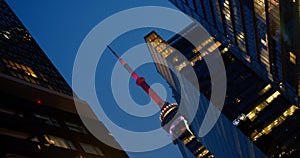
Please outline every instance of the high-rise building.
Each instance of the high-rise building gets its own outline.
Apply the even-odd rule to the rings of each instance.
[[[293,103],[299,105],[300,87],[300,60],[299,48],[300,36],[299,24],[300,14],[300,0],[286,0],[282,1],[276,0],[169,0],[182,11],[195,19],[205,27],[209,33],[226,47],[239,59],[280,92]]]
[[[299,108],[284,97],[280,91],[276,89],[273,85],[264,80],[248,67],[238,58],[234,54],[227,46],[222,44],[216,37],[210,36],[198,38],[202,30],[195,22],[167,41],[162,38],[155,32],[149,33],[145,38],[158,71],[172,88],[173,94],[175,99],[180,103],[184,98],[183,106],[189,111],[190,106],[189,102],[194,99],[188,95],[182,95],[182,92],[192,91],[196,82],[199,83],[200,95],[199,107],[196,116],[192,121],[191,128],[194,131],[198,131],[205,116],[211,95],[212,89],[211,77],[207,64],[204,59],[209,56],[215,58],[221,58],[224,62],[227,79],[227,88],[224,106],[220,108],[220,105],[214,105],[223,112],[214,127],[205,137],[199,138],[203,145],[212,153],[217,157],[296,157],[300,155],[299,146],[300,148],[299,138],[300,134],[299,129],[300,117]],[[190,73],[187,68],[191,65],[197,77],[197,81],[190,80],[191,86],[184,85],[180,85],[180,80],[189,79]],[[198,39],[196,45],[192,45],[187,39],[189,38]],[[183,60],[178,54],[182,54],[188,60]],[[177,73],[182,74],[179,78]],[[220,50],[220,55],[216,52]],[[183,148],[179,148],[184,152]]]
[[[0,0],[0,82],[1,83],[0,92],[0,157],[11,158],[42,158],[64,157],[73,158],[122,157],[128,157],[125,152],[111,147],[101,142],[93,136],[83,124],[77,112],[74,104],[74,100],[80,102],[84,109],[91,114],[90,119],[95,123],[97,130],[106,133],[107,139],[117,144],[111,133],[105,127],[102,123],[97,120],[87,103],[84,102],[73,96],[72,90],[29,33],[19,20],[5,1]]]

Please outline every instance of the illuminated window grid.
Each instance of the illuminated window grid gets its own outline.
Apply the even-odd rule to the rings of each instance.
[[[156,63],[155,64],[158,70],[167,80],[172,86],[172,87],[176,89],[174,81],[171,75],[171,74],[170,70],[166,67],[165,67],[167,64],[168,66],[166,59],[167,56],[174,52],[174,49],[167,44],[166,44],[168,48],[167,53],[163,54],[154,47],[159,45],[160,44],[156,42],[166,43],[161,37],[160,38],[156,32],[152,32],[148,37],[147,35],[146,40],[149,44],[150,42],[150,52],[153,58]],[[162,64],[157,64],[160,63]],[[164,66],[162,65],[166,65]]]
[[[205,147],[204,146],[200,146],[198,149],[193,152],[195,154],[202,150],[202,152],[197,155],[197,158],[202,158],[206,156],[209,152],[209,150],[207,149],[205,149]],[[186,145],[192,141],[194,139],[196,139],[195,141],[199,141],[197,139],[194,135],[193,135],[189,136],[190,137],[184,139],[183,141],[184,145]],[[212,155],[209,156],[210,158],[214,158],[214,156]],[[206,150],[204,150],[202,149],[204,149]]]
[[[190,136],[183,140],[184,145],[188,144],[190,142],[197,137],[193,136],[195,135],[190,135]]]
[[[72,142],[68,140],[66,140],[62,138],[49,135],[44,135],[45,140],[49,143],[48,145],[48,147],[50,143],[51,144],[57,147],[63,148],[67,149],[76,150],[76,149]],[[46,143],[45,145],[47,146]]]
[[[210,151],[206,149],[198,155],[197,158],[202,158],[206,156],[209,152]]]
[[[285,111],[271,123],[264,128],[259,132],[256,130],[251,134],[251,138],[254,142],[255,141],[260,137],[263,135],[267,135],[275,128],[284,122],[288,117],[293,115],[295,111],[299,109],[297,106],[293,105],[291,106],[290,107],[290,108]]]
[[[198,46],[194,49],[191,51],[194,53],[198,53],[200,51],[209,44],[214,41],[214,37],[211,37],[209,38],[203,42]]]
[[[6,67],[11,68],[15,70],[20,70],[25,72],[26,74],[35,78],[37,78],[37,76],[29,66],[26,66],[22,64],[20,64],[16,62],[14,62],[8,59],[2,58],[2,60],[6,65]]]
[[[217,48],[221,46],[221,43],[217,41],[217,42],[212,44],[208,49],[207,47],[207,51],[204,51],[200,53],[194,57],[190,60],[190,64],[193,66],[195,65],[197,61],[201,61],[202,60],[204,56],[208,55],[210,53],[214,52]],[[198,50],[198,48],[202,48],[202,45],[199,46],[193,50],[194,53],[197,49],[197,52],[201,50]]]
[[[272,101],[280,95],[280,92],[277,91],[275,92],[265,100],[263,102],[259,104],[252,110],[246,115],[249,120],[254,121],[256,117],[257,117],[259,113],[269,105],[271,105],[269,104],[273,102]]]
[[[160,55],[161,53],[163,57],[166,58],[171,54],[174,52],[174,48],[173,50],[162,38],[155,36],[157,37],[153,39],[149,38],[149,40],[148,40],[152,47],[156,49],[156,51],[160,53]]]
[[[198,149],[193,152],[194,156],[196,154],[205,148],[204,146],[200,146]]]
[[[266,23],[265,0],[254,0],[254,10],[256,14],[257,22],[258,33],[260,41],[260,45],[259,47],[261,48],[260,53],[260,58],[262,63],[266,66],[266,70],[268,71],[268,78],[272,80],[272,76],[271,76],[269,60],[268,43],[267,39],[268,35],[266,33],[267,31],[265,25],[266,27]]]
[[[264,94],[269,90],[272,88],[271,84],[269,84],[261,90],[258,94],[259,96],[260,94],[260,96]]]
[[[223,13],[225,16],[227,27],[226,26],[227,31],[227,35],[229,39],[230,39],[233,44],[235,40],[234,39],[234,34],[232,21],[231,16],[230,5],[229,0],[225,0],[223,4],[224,6]]]
[[[183,62],[176,66],[175,67],[177,71],[180,71],[188,65],[189,64],[185,61],[183,61]]]
[[[265,0],[254,0],[254,6],[256,15],[261,17],[265,22],[266,18],[265,14],[266,16],[265,11]]]
[[[202,57],[204,53],[201,53],[191,59],[190,63],[193,67],[195,65],[197,61],[200,61],[204,58]]]

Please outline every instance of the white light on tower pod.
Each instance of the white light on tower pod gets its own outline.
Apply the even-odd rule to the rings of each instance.
[[[187,142],[189,143],[184,143],[189,150],[193,153],[195,157],[201,157],[205,156],[210,157],[214,157],[200,142],[192,132],[189,128],[189,126],[186,119],[178,112],[178,104],[174,103],[169,103],[161,99],[161,98],[147,83],[144,77],[140,77],[124,60],[113,51],[111,47],[107,46],[110,51],[116,56],[119,61],[135,80],[137,85],[141,87],[154,102],[160,107],[161,111],[160,116],[161,126],[169,133],[173,140],[179,140],[183,142]],[[204,147],[199,150],[199,146]]]

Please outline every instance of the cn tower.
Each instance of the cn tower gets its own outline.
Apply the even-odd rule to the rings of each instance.
[[[116,56],[118,60],[123,66],[131,75],[135,80],[137,85],[141,87],[154,102],[159,106],[161,110],[160,117],[161,125],[170,136],[176,141],[181,141],[193,154],[196,158],[212,158],[214,157],[206,147],[204,147],[194,134],[192,132],[189,128],[189,126],[186,119],[178,112],[178,104],[176,103],[167,103],[169,102],[163,100],[147,83],[144,77],[140,77],[110,46],[107,46],[110,51]]]

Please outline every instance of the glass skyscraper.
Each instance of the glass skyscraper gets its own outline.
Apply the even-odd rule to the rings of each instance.
[[[42,157],[49,158],[57,157],[80,158],[117,157],[128,157],[126,153],[108,146],[101,142],[93,136],[83,124],[76,111],[72,90],[51,62],[13,12],[4,0],[0,0],[0,81],[1,85],[0,90],[0,157],[9,158],[27,158]],[[118,144],[114,139],[110,133],[101,122],[96,119],[94,121],[98,131],[106,134],[107,139]],[[87,103],[80,101],[89,113],[93,114]],[[95,118],[91,114],[91,118]]]
[[[198,93],[193,87],[196,82],[199,83],[200,97],[199,107],[196,116],[192,121],[191,128],[194,131],[198,131],[204,118],[211,97],[212,87],[210,74],[207,65],[203,59],[208,56],[216,58],[221,58],[224,62],[227,79],[227,86],[225,102],[223,109],[219,105],[215,105],[222,113],[216,124],[210,132],[205,136],[199,138],[202,144],[216,157],[296,157],[300,155],[299,150],[300,145],[299,140],[300,116],[298,107],[283,96],[281,91],[263,79],[247,66],[243,62],[244,59],[248,63],[248,58],[239,59],[231,49],[220,40],[213,36],[209,36],[198,40],[196,46],[191,44],[186,38],[194,36],[196,38],[202,30],[195,22],[167,41],[162,38],[155,32],[149,33],[145,38],[154,61],[156,62],[156,67],[159,72],[172,88],[173,94],[178,103],[183,101],[183,107],[188,111],[194,98],[189,95],[182,95],[182,89],[193,92],[190,94]],[[197,77],[197,81],[189,80],[191,85],[180,85],[180,80],[188,79],[191,73],[187,70],[191,65]],[[180,52],[188,60],[183,62],[176,52]],[[183,147],[180,147],[181,151],[186,153]],[[217,53],[219,49],[221,53],[219,57]],[[179,77],[175,73],[179,73],[183,77]],[[186,115],[190,115],[187,111]]]
[[[182,11],[195,19],[203,25],[209,33],[219,41],[233,53],[236,57],[253,70],[261,77],[279,91],[293,103],[299,105],[300,87],[300,64],[299,59],[300,25],[299,21],[300,17],[300,0],[210,0],[169,0]]]

